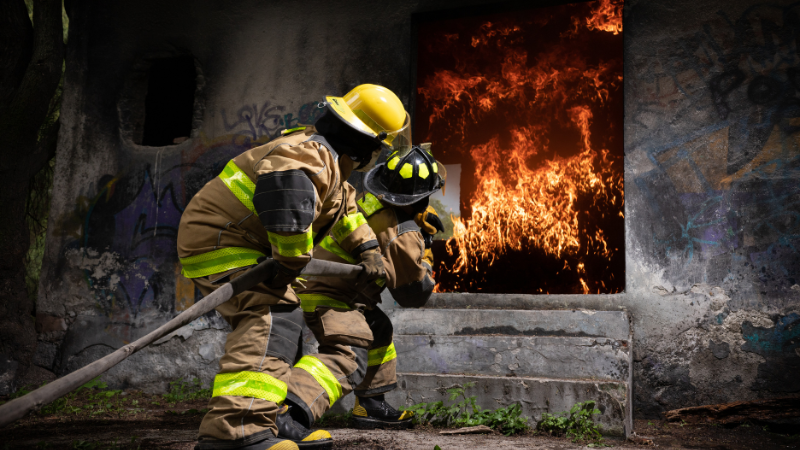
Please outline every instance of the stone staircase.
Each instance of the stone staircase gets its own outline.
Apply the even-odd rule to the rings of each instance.
[[[395,307],[389,297],[382,306],[394,324],[394,341],[398,356],[398,388],[387,395],[387,400],[396,406],[441,400],[447,402],[446,389],[474,381],[474,386],[466,390],[467,396],[476,395],[479,406],[493,409],[517,402],[522,406],[523,414],[538,422],[543,412],[555,413],[568,410],[577,402],[595,400],[601,413],[594,419],[602,426],[603,434],[624,436],[632,432],[632,339],[628,314],[622,311],[472,309],[427,308],[423,309],[404,309]],[[349,394],[336,405],[333,412],[343,412],[352,408],[353,396]]]

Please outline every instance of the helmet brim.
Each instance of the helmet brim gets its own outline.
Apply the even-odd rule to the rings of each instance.
[[[380,201],[397,206],[405,206],[413,204],[435,193],[441,189],[441,185],[431,191],[412,195],[392,193],[381,182],[378,176],[380,170],[386,163],[381,163],[372,168],[366,175],[364,179],[364,187],[366,191],[376,196]]]

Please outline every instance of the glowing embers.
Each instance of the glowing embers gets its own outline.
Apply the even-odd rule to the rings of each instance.
[[[415,141],[432,141],[435,156],[447,164],[462,163],[461,188],[462,218],[455,220],[453,239],[435,244],[437,291],[548,293],[605,293],[621,291],[624,286],[622,148],[622,42],[619,4],[603,1],[420,24],[418,59],[418,89]]]

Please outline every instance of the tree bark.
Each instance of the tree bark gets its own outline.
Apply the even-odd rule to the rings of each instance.
[[[61,0],[36,0],[34,4],[32,33],[28,33],[23,23],[30,24],[23,0],[0,1],[0,13],[4,25],[9,24],[15,27],[12,31],[4,30],[24,49],[26,41],[31,43],[32,52],[18,51],[4,56],[0,69],[0,80],[17,80],[17,84],[1,91],[3,103],[0,107],[0,203],[3,209],[0,224],[0,348],[0,392],[20,386],[30,366],[36,345],[36,336],[33,317],[35,304],[28,294],[25,283],[23,262],[31,243],[25,216],[30,180],[48,161],[54,150],[53,130],[42,129],[61,76],[64,52],[61,8]],[[21,66],[25,67],[22,79],[17,74]],[[40,128],[43,133],[39,140]]]

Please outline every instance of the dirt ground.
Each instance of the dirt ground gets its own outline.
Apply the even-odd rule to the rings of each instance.
[[[197,430],[204,413],[207,399],[178,401],[174,403],[165,402],[163,397],[116,391],[115,395],[88,394],[68,399],[54,410],[32,414],[0,431],[0,449],[161,449],[190,450],[194,448]],[[489,448],[494,450],[529,449],[571,449],[586,448],[586,443],[574,443],[565,438],[529,433],[519,436],[506,437],[501,434],[475,435],[440,435],[440,430],[427,426],[405,431],[365,431],[348,428],[346,422],[333,420],[326,423],[335,440],[335,449],[394,450],[433,450],[437,444],[442,450]],[[709,426],[682,425],[653,420],[636,420],[635,431],[638,436],[653,441],[653,446],[606,437],[605,442],[608,447],[645,448],[705,449],[726,450],[800,448],[800,429],[795,435],[777,434],[757,425],[743,425],[732,428]]]
[[[4,449],[159,449],[190,450],[194,448],[196,435],[202,414],[189,411],[203,405],[182,404],[177,406],[193,406],[187,409],[163,409],[144,412],[138,417],[115,417],[111,414],[100,417],[30,417],[0,431],[0,447]],[[500,434],[443,436],[438,429],[425,428],[406,431],[365,431],[346,428],[328,428],[335,440],[335,449],[393,450],[432,450],[436,444],[443,450],[453,449],[490,448],[497,450],[528,449],[573,449],[586,448],[586,444],[574,443],[565,438],[531,434],[507,437]],[[655,445],[643,445],[607,437],[604,443],[610,447],[643,448],[707,449],[726,450],[800,448],[800,435],[791,436],[775,434],[756,426],[741,426],[734,428],[703,426],[681,426],[660,421],[636,421],[636,435],[651,439]]]

